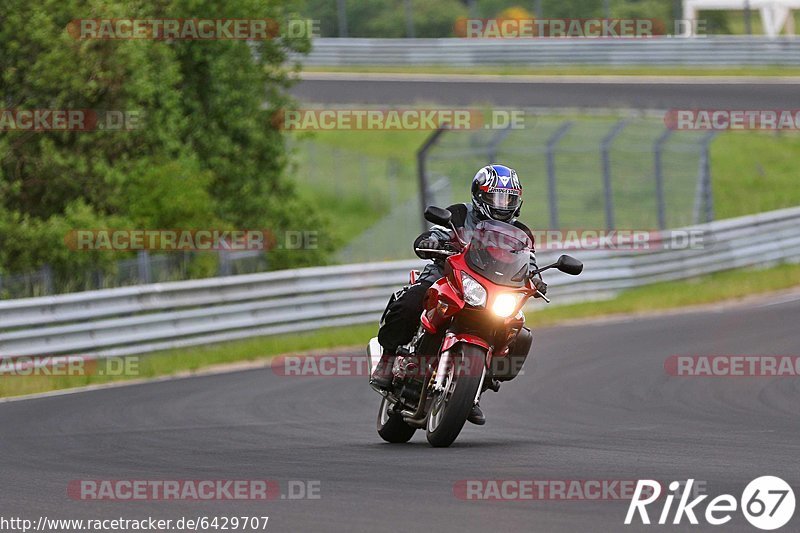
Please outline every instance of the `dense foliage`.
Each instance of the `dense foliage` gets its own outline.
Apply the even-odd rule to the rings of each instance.
[[[286,136],[269,121],[273,110],[291,105],[286,93],[293,69],[291,54],[306,52],[310,45],[308,37],[209,41],[134,39],[119,40],[77,39],[66,30],[71,20],[86,18],[235,18],[283,20],[290,16],[286,2],[266,0],[87,0],[5,0],[0,16],[0,97],[6,110],[63,109],[123,110],[139,117],[138,127],[119,131],[0,131],[0,272],[25,272],[47,264],[64,277],[90,267],[111,267],[123,253],[74,253],[65,246],[64,237],[72,228],[218,228],[267,229],[277,234],[286,230],[325,230],[323,220],[299,201],[294,182],[287,175]],[[271,268],[322,263],[332,245],[320,234],[318,250],[270,252]]]

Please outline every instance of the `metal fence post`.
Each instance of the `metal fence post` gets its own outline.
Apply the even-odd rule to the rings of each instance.
[[[663,183],[663,170],[662,159],[663,147],[674,131],[670,129],[666,129],[658,138],[655,143],[653,148],[654,154],[654,165],[656,192],[657,211],[658,225],[660,230],[666,229],[666,224],[665,203]]]
[[[415,28],[413,14],[412,0],[404,0],[404,4],[406,23],[406,37],[411,38],[415,38]]]
[[[41,268],[41,274],[43,283],[43,287],[44,295],[48,295],[53,294],[53,281],[52,270],[50,265],[46,264]]]
[[[338,31],[339,37],[348,37],[347,13],[346,4],[346,0],[337,0],[337,9],[338,27]]]
[[[556,181],[555,156],[555,148],[560,141],[568,132],[574,124],[572,121],[567,121],[561,125],[555,133],[548,139],[546,147],[548,180],[548,195],[550,211],[550,223],[551,229],[559,229]]]
[[[148,252],[146,250],[142,250],[137,253],[137,259],[138,275],[140,284],[147,284],[151,282],[151,277],[150,260]]]
[[[422,217],[422,231],[428,230],[428,224],[423,215],[424,211],[430,204],[430,193],[427,176],[427,168],[426,170],[427,157],[429,150],[433,148],[448,128],[443,126],[438,128],[435,132],[432,133],[419,149],[417,153],[417,167],[419,183],[421,210],[420,214]]]
[[[702,195],[704,208],[705,222],[710,222],[714,220],[715,216],[713,202],[713,193],[711,175],[710,152],[710,145],[717,134],[715,131],[710,131],[702,140],[701,164],[700,173],[701,171]]]
[[[605,207],[606,223],[607,229],[615,229],[615,223],[611,171],[610,152],[611,146],[616,138],[622,131],[629,121],[624,119],[617,122],[609,134],[602,140],[601,149],[601,153],[603,169],[603,178],[605,202]]]
[[[489,160],[488,162],[491,164],[497,163],[497,149],[499,144],[512,132],[510,124],[504,128],[498,131],[494,136],[489,142],[487,149],[487,157]]]
[[[387,168],[386,172],[388,180],[388,205],[391,206],[395,205],[399,202],[398,187],[398,179],[400,164],[399,160],[393,157],[387,160]]]
[[[218,268],[218,276],[229,276],[231,271],[231,264],[230,255],[227,250],[221,249],[218,253],[218,259],[219,263]]]

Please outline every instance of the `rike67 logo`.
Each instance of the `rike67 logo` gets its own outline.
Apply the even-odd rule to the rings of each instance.
[[[739,501],[730,494],[719,495],[708,502],[704,513],[700,512],[699,506],[709,495],[700,495],[691,500],[693,479],[687,480],[685,490],[680,490],[682,484],[677,481],[670,482],[668,489],[673,493],[667,494],[656,523],[663,525],[668,523],[673,502],[677,493],[680,497],[671,524],[679,525],[684,517],[693,525],[699,524],[698,514],[710,525],[722,525],[728,523],[739,506],[742,512],[749,523],[760,530],[775,530],[787,524],[792,518],[795,508],[795,495],[790,485],[780,478],[772,476],[762,476],[751,481],[745,488]],[[630,525],[637,513],[642,524],[652,524],[647,507],[658,500],[662,491],[661,483],[653,480],[638,480],[624,523]]]

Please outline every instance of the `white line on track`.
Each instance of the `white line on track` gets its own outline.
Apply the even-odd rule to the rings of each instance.
[[[793,295],[789,295],[785,297],[781,298],[765,303],[755,306],[758,308],[762,308],[800,301],[800,294]]]

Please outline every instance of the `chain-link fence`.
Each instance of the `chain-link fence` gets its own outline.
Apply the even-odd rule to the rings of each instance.
[[[225,251],[197,253],[191,252],[177,252],[158,254],[151,254],[146,251],[138,252],[136,258],[117,261],[112,269],[106,270],[99,269],[81,272],[57,273],[47,264],[37,271],[19,274],[0,274],[0,299],[7,299],[33,297],[152,283],[183,280],[214,275],[222,276],[253,273],[268,270],[268,257],[262,250],[251,251]]]
[[[339,254],[339,262],[388,260],[413,257],[411,243],[423,227],[422,204],[446,206],[456,202],[469,202],[471,181],[477,169],[490,163],[503,163],[518,170],[525,188],[521,219],[535,229],[621,229],[654,230],[684,226],[714,220],[711,177],[708,152],[713,135],[703,132],[674,131],[666,128],[661,118],[642,116],[540,116],[529,114],[522,129],[461,131],[447,130],[432,136],[433,141],[420,160],[421,172],[428,187],[424,199],[410,198],[399,204],[382,219],[351,241]]]
[[[431,176],[449,176],[452,191],[464,191],[459,196],[467,200],[470,182],[477,169],[489,163],[502,163],[518,170],[525,189],[521,218],[533,226],[541,229],[589,228],[606,229],[637,228],[662,229],[713,220],[708,149],[712,136],[703,132],[678,132],[666,128],[661,120],[642,117],[559,117],[547,116],[528,119],[525,128],[490,131],[447,131],[428,153],[426,167]],[[444,204],[432,193],[428,203]]]

